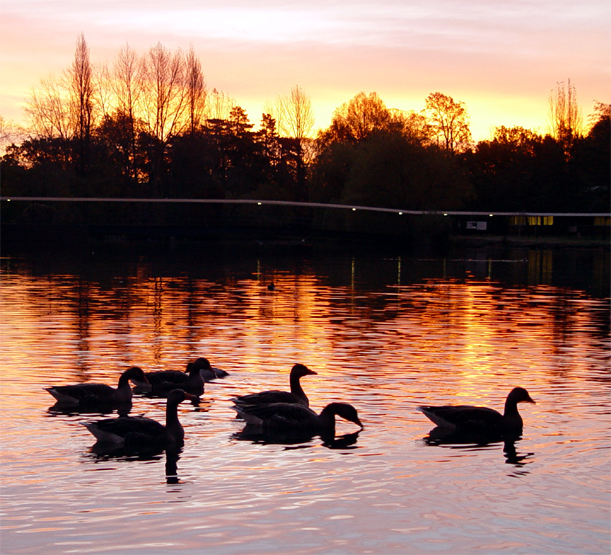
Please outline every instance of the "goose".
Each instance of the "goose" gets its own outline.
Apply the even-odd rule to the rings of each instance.
[[[430,420],[438,426],[439,431],[459,435],[496,435],[511,434],[518,435],[522,433],[523,422],[517,407],[518,403],[523,402],[536,403],[524,388],[516,387],[508,394],[505,404],[504,415],[490,408],[464,405],[454,406],[422,406],[418,409],[425,414]]]
[[[98,443],[116,449],[124,449],[135,452],[152,451],[182,447],[184,440],[184,430],[178,418],[178,404],[187,399],[196,401],[197,397],[176,388],[167,395],[166,410],[166,422],[165,426],[150,418],[139,416],[135,417],[123,416],[113,419],[105,419],[83,424],[96,439]]]
[[[141,390],[150,390],[151,387],[143,371],[138,367],[132,367],[122,373],[116,389],[104,384],[86,383],[45,388],[56,400],[58,405],[82,409],[93,406],[126,405],[131,404],[132,392],[129,382],[134,383]]]
[[[193,363],[188,363],[186,372],[171,370],[150,372],[144,373],[151,385],[150,392],[150,396],[157,397],[167,397],[168,393],[173,390],[179,388],[191,394],[199,396],[203,395],[204,391],[204,379],[201,373],[202,368],[210,367],[209,362],[205,358],[201,358]]]
[[[311,370],[302,364],[295,364],[292,368],[290,374],[290,392],[275,390],[265,391],[236,397],[232,400],[236,406],[265,404],[276,403],[296,403],[308,407],[309,401],[300,384],[300,379],[307,375],[318,375],[315,371]]]
[[[237,405],[233,408],[249,425],[262,428],[269,431],[301,433],[307,432],[314,433],[322,433],[328,435],[335,433],[335,415],[358,425],[363,430],[363,425],[360,420],[356,409],[351,404],[334,402],[326,406],[320,414],[316,414],[313,410],[299,403],[280,403],[253,405]]]
[[[192,365],[197,366],[204,381],[209,382],[215,379],[220,378],[225,378],[230,374],[226,371],[215,367],[212,367],[210,363],[206,358],[200,357],[193,362],[187,365],[186,373],[190,372]]]

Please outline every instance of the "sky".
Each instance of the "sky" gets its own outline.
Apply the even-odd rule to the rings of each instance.
[[[518,125],[543,133],[548,132],[550,92],[567,79],[575,86],[584,121],[593,110],[595,101],[611,103],[611,2],[607,0],[461,0],[298,0],[171,0],[3,0],[0,5],[0,116],[20,124],[28,123],[23,107],[30,92],[49,76],[59,77],[72,63],[78,36],[83,32],[94,64],[113,63],[125,43],[141,55],[160,41],[169,50],[193,48],[201,60],[208,87],[223,91],[247,111],[251,123],[259,124],[264,106],[298,84],[311,99],[318,129],[328,127],[334,110],[360,92],[377,92],[389,108],[420,111],[429,93],[440,92],[466,104],[474,140],[490,139],[493,127]]]

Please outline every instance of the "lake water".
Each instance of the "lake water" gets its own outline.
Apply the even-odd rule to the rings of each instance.
[[[1,392],[2,554],[152,554],[181,553],[248,554],[609,553],[611,504],[609,250],[467,250],[443,254],[324,248],[278,248],[254,244],[137,251],[40,252],[6,256],[2,259],[0,346]],[[68,415],[49,411],[54,401],[42,387],[89,381],[116,384],[120,372],[135,364],[147,371],[183,368],[200,355],[231,373],[228,378],[208,384],[199,410],[184,402],[178,410],[187,437],[175,469],[179,480],[166,478],[166,455],[150,458],[96,456],[91,450],[95,440],[81,424],[101,417],[92,413]],[[342,421],[337,431],[344,439],[326,444],[319,438],[295,445],[239,438],[243,425],[230,408],[232,395],[288,386],[288,370],[299,361],[319,373],[301,380],[315,410],[336,399],[356,406],[365,428],[355,437],[353,425]],[[525,433],[514,445],[428,445],[424,440],[433,426],[416,407],[425,404],[478,404],[502,410],[506,394],[516,385],[526,387],[537,405],[520,404]],[[164,420],[164,401],[136,396],[132,413]]]

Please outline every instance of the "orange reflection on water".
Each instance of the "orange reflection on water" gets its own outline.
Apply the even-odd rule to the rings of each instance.
[[[19,395],[38,395],[43,385],[81,381],[96,381],[115,384],[121,371],[134,364],[146,370],[182,369],[195,357],[206,356],[215,365],[233,372],[282,374],[270,386],[277,387],[288,382],[288,371],[294,362],[303,362],[320,374],[307,380],[312,399],[322,403],[334,396],[333,375],[357,376],[364,391],[372,384],[391,377],[393,386],[383,383],[382,388],[406,388],[423,402],[429,400],[419,377],[432,373],[444,375],[447,398],[499,399],[499,391],[518,385],[512,376],[527,372],[552,381],[556,373],[578,373],[588,371],[583,357],[566,362],[576,341],[596,341],[596,327],[588,300],[544,285],[525,290],[502,288],[488,281],[428,280],[422,284],[394,286],[375,291],[360,290],[354,280],[354,268],[349,286],[329,287],[314,273],[274,273],[275,291],[267,290],[268,278],[227,278],[221,283],[186,277],[152,277],[140,271],[136,276],[96,282],[68,275],[30,278],[22,275],[5,276],[3,287],[3,380],[37,386],[21,388]]]

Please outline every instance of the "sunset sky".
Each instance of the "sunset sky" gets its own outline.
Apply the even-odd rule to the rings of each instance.
[[[165,0],[19,0],[2,2],[0,13],[0,116],[25,124],[23,108],[27,94],[49,75],[59,76],[72,63],[78,34],[84,33],[93,63],[112,63],[126,42],[141,55],[158,42],[172,50],[193,47],[201,59],[208,87],[222,90],[246,110],[252,123],[259,123],[265,102],[287,93],[297,83],[312,100],[318,129],[328,127],[334,109],[361,91],[378,93],[390,108],[420,111],[428,94],[438,91],[465,102],[471,118],[471,127],[475,140],[489,138],[492,127],[519,125],[545,133],[548,128],[548,97],[558,82],[572,79],[584,119],[592,112],[594,101],[611,102],[611,3],[607,0],[582,0],[575,2],[552,0],[376,0],[312,0],[298,2],[287,0],[222,0]]]

